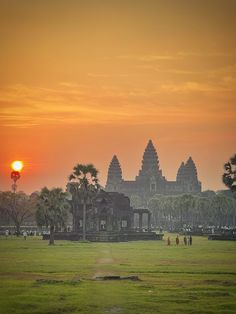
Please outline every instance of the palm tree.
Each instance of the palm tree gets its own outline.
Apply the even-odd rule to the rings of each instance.
[[[70,206],[67,200],[67,193],[60,188],[54,188],[50,190],[45,186],[41,191],[39,195],[37,203],[36,218],[37,223],[40,227],[44,225],[50,227],[50,234],[49,245],[54,245],[54,233],[55,227],[59,225],[64,227],[67,217],[68,211]]]
[[[83,240],[86,240],[86,209],[87,205],[91,204],[93,199],[97,194],[100,188],[98,181],[97,174],[98,176],[98,170],[91,164],[84,165],[82,164],[77,164],[73,169],[73,173],[69,177],[69,183],[67,184],[67,188],[68,192],[72,195],[72,203],[76,208],[76,201],[83,205]]]

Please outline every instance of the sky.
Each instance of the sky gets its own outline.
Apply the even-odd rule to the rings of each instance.
[[[69,175],[77,163],[92,163],[98,168],[101,184],[105,185],[108,167],[113,155],[117,155],[122,167],[124,179],[134,179],[140,168],[143,153],[148,140],[152,139],[157,151],[163,175],[169,180],[175,180],[178,167],[191,155],[196,165],[203,190],[216,190],[225,188],[222,182],[223,165],[236,151],[236,18],[236,1],[230,0],[100,0],[44,0],[40,1],[22,0],[0,0],[0,139],[1,143],[0,166],[0,190],[11,189],[10,164],[15,159],[24,161],[25,165],[19,181],[19,189],[29,193],[44,187],[65,187]]]

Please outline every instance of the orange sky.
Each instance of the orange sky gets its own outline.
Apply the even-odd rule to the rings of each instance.
[[[124,179],[133,179],[141,166],[142,154],[149,138],[153,140],[157,150],[163,174],[169,180],[174,180],[180,163],[191,155],[197,165],[199,177],[204,189],[222,189],[221,177],[224,163],[235,153],[236,117],[236,1],[206,0],[165,1],[153,0],[73,0],[28,1],[24,0],[0,0],[0,70],[0,133],[1,143],[0,166],[0,190],[9,189],[11,184],[9,166],[12,160],[21,158],[26,164],[20,180],[20,189],[30,192],[45,186],[65,186],[67,178],[76,163],[93,162],[100,172],[101,184],[105,183],[108,166],[113,154],[117,154],[122,166]]]

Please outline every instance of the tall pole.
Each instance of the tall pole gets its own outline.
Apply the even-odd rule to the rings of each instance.
[[[17,189],[17,185],[16,183],[19,178],[20,180],[20,172],[18,171],[12,171],[11,174],[11,179],[13,180],[12,189],[13,193],[16,194]]]
[[[16,199],[17,185],[16,183],[19,178],[20,180],[20,172],[18,171],[12,171],[11,174],[11,178],[13,181],[12,187],[13,195],[13,209],[15,213],[16,211]],[[17,227],[16,234],[17,232],[17,236],[19,236],[19,233],[20,231],[18,226],[15,227]]]
[[[84,198],[83,205],[83,239],[85,242],[86,238],[86,202]]]

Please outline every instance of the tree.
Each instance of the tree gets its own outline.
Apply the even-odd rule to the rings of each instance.
[[[130,196],[130,203],[133,208],[140,208],[144,205],[141,197],[138,195],[133,194],[133,195]]]
[[[195,227],[202,225],[206,227],[210,225],[221,226],[235,226],[236,218],[236,200],[233,196],[229,197],[222,193],[210,193],[211,196],[203,196],[187,194],[171,196],[156,195],[150,200],[148,205],[153,214],[154,222],[155,225],[160,224],[169,229],[180,229],[185,225]]]
[[[55,227],[59,225],[59,226],[63,227],[67,219],[68,211],[70,206],[67,199],[67,193],[60,188],[54,188],[50,190],[45,186],[41,191],[39,195],[37,203],[36,218],[37,224],[40,226],[45,226],[50,227],[50,234],[49,245],[54,245],[54,235]]]
[[[223,182],[232,192],[236,192],[236,153],[230,160],[229,162],[225,163],[224,167],[225,171],[223,175]]]
[[[196,219],[196,225],[208,225],[211,220],[212,216],[211,213],[210,202],[211,198],[209,197],[205,197],[195,196],[195,208],[194,208]]]
[[[36,203],[35,202],[35,198],[29,196],[23,192],[14,193],[10,191],[5,191],[7,192],[1,192],[0,195],[0,205],[1,211],[5,213],[13,223],[16,229],[16,233],[18,237],[20,234],[20,228],[21,226],[26,220],[34,215]]]
[[[72,196],[72,204],[74,211],[76,208],[76,204],[79,202],[83,207],[83,240],[86,240],[86,211],[87,205],[91,204],[94,198],[97,194],[100,188],[98,181],[97,174],[98,176],[98,170],[91,164],[84,165],[82,164],[77,164],[73,169],[73,173],[69,177],[69,181],[67,185],[67,190]]]

